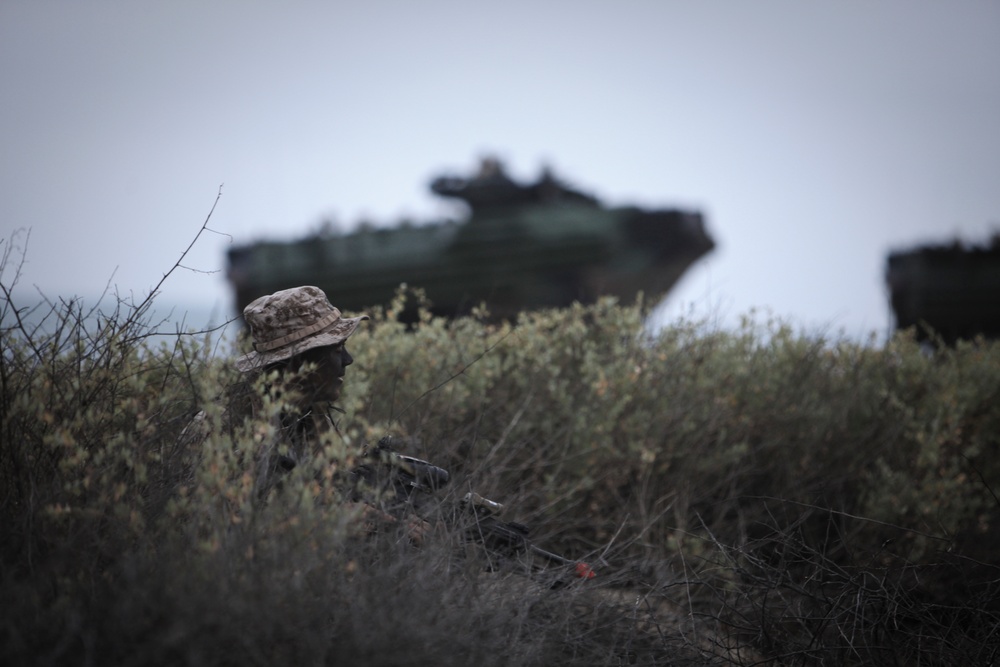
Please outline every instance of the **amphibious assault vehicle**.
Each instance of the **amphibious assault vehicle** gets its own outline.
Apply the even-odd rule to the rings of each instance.
[[[971,339],[981,335],[988,338],[1000,338],[1000,234],[995,234],[987,245],[970,247],[957,242],[949,245],[929,245],[889,254],[886,269],[886,280],[897,329],[915,328],[918,339],[953,344],[960,339]]]
[[[485,159],[474,177],[443,176],[433,180],[429,188],[438,195],[463,201],[470,214],[465,220],[401,225],[389,229],[365,228],[346,234],[317,234],[289,242],[261,241],[233,248],[229,253],[228,274],[240,312],[253,299],[280,289],[306,284],[320,286],[339,309],[353,314],[390,301],[401,283],[424,289],[436,315],[453,317],[484,303],[493,318],[508,318],[523,310],[590,302],[606,294],[630,303],[641,290],[649,303],[665,295],[692,264],[715,247],[700,212],[674,209],[646,210],[633,206],[607,207],[590,195],[569,187],[545,169],[535,183],[523,184],[509,178],[499,160]]]

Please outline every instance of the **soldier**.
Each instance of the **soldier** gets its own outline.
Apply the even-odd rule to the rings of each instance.
[[[271,418],[270,428],[255,431],[269,435],[254,451],[256,470],[254,489],[256,497],[263,499],[284,473],[304,463],[338,429],[331,415],[333,403],[341,394],[346,368],[354,361],[344,345],[367,315],[347,319],[330,303],[322,290],[312,286],[301,286],[258,298],[244,309],[244,317],[250,328],[254,350],[234,361],[244,380],[227,389],[222,427],[234,435],[247,418],[262,420],[266,394],[287,402],[280,414]],[[200,412],[182,433],[181,442],[191,449],[204,442],[211,432],[205,412]],[[266,373],[267,384],[263,387],[255,380]]]
[[[354,362],[345,346],[348,339],[368,315],[346,318],[331,304],[323,291],[315,286],[302,286],[276,292],[253,301],[244,310],[244,318],[249,327],[253,343],[253,350],[235,360],[236,368],[244,375],[245,381],[230,389],[224,422],[232,430],[247,417],[260,420],[264,401],[257,378],[266,373],[264,391],[274,398],[284,397],[288,402],[284,410],[273,420],[272,437],[263,442],[255,453],[257,473],[254,484],[255,497],[262,500],[279,483],[283,475],[307,462],[331,436],[339,435],[331,414],[334,409],[333,403],[341,394],[346,368]],[[362,504],[359,509],[369,531],[380,521],[395,522],[394,518],[371,506]],[[420,541],[426,529],[425,521],[413,519],[407,521],[408,534],[415,541]],[[204,428],[199,428],[201,438],[207,435]]]
[[[237,359],[234,365],[243,373],[255,378],[257,373],[278,371],[274,393],[292,394],[291,409],[281,414],[275,451],[261,452],[262,478],[268,480],[277,469],[290,470],[309,457],[324,435],[337,431],[331,415],[332,403],[340,396],[346,368],[354,361],[344,345],[367,315],[346,319],[328,300],[324,292],[317,287],[304,286],[284,290],[255,299],[243,311],[253,339],[253,351]]]

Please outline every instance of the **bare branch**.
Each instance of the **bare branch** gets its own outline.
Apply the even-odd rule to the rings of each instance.
[[[206,274],[215,274],[220,272],[220,269],[212,270],[204,270],[198,269],[184,265],[178,263],[177,267],[191,271],[195,273]]]
[[[210,210],[202,226],[187,247],[181,254],[177,261],[162,277],[145,298],[139,305],[134,307],[136,314],[144,311],[152,301],[168,277],[173,274],[176,269],[181,267],[181,263],[207,228],[209,222],[222,195],[222,185],[220,185],[216,197]]]

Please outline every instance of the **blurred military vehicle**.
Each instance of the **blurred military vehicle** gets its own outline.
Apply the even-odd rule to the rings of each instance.
[[[321,287],[339,308],[351,313],[389,303],[401,282],[424,290],[436,315],[453,317],[484,303],[493,318],[508,318],[523,310],[592,302],[601,295],[612,295],[631,303],[641,290],[650,304],[666,294],[695,261],[714,248],[700,212],[673,209],[645,210],[633,206],[609,207],[559,181],[546,168],[535,183],[523,184],[510,179],[497,159],[487,158],[472,178],[447,175],[434,179],[429,187],[437,195],[465,202],[467,219],[381,229],[368,226],[347,234],[318,234],[290,242],[260,241],[231,249],[228,272],[240,312],[255,297],[306,283]]]
[[[968,246],[957,242],[945,245],[926,245],[909,250],[890,253],[887,260],[886,279],[897,330],[915,327],[919,340],[952,344],[961,339],[971,339],[981,335],[988,338],[1000,338],[1000,234],[995,234],[986,246]]]

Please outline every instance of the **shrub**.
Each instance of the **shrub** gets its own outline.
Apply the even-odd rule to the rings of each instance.
[[[6,530],[2,546],[0,658],[6,664],[79,662],[385,664],[748,664],[758,661],[861,664],[986,662],[997,650],[997,452],[1000,429],[1000,350],[983,340],[928,354],[905,332],[882,346],[794,331],[786,322],[748,318],[737,331],[717,331],[697,321],[680,321],[653,335],[643,330],[643,307],[611,302],[523,314],[513,323],[492,323],[486,313],[449,322],[422,315],[408,330],[395,320],[406,294],[377,311],[348,344],[357,362],[348,371],[339,438],[262,502],[256,493],[254,452],[271,435],[264,421],[234,419],[227,398],[238,380],[210,334],[152,338],[146,306],[117,301],[109,315],[88,313],[77,300],[49,304],[42,326],[30,325],[5,282],[0,369],[0,517]],[[599,579],[555,590],[519,574],[481,572],[481,562],[455,558],[458,534],[444,525],[418,549],[392,526],[365,540],[335,481],[352,466],[359,447],[388,433],[409,444],[406,453],[431,460],[454,473],[445,501],[471,489],[507,503],[510,517],[530,525],[537,543],[595,564]]]

